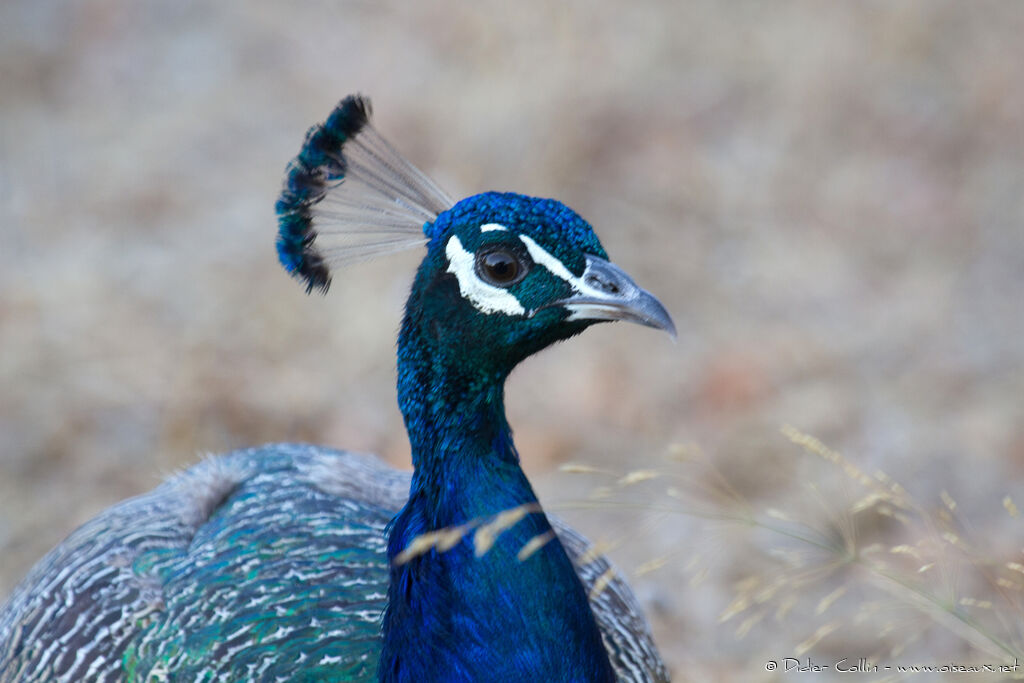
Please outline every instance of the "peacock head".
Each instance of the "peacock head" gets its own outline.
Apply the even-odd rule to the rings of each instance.
[[[487,192],[464,199],[426,225],[428,253],[421,266],[413,291],[410,309],[423,311],[432,335],[452,346],[473,345],[475,356],[493,356],[512,365],[545,346],[578,333],[595,322],[625,320],[676,333],[671,318],[659,301],[611,262],[591,226],[576,213],[559,201],[508,193]]]
[[[370,103],[360,96],[348,96],[338,106],[325,123],[312,128],[300,153],[291,163],[277,209],[279,218],[278,251],[284,266],[311,289],[327,290],[333,269],[341,264],[425,244],[428,252],[419,268],[406,310],[403,335],[412,332],[435,353],[456,358],[474,358],[487,372],[505,373],[523,358],[554,342],[575,335],[595,322],[625,320],[675,333],[674,324],[662,304],[610,261],[589,223],[559,201],[490,191],[455,202],[384,140],[369,123]]]

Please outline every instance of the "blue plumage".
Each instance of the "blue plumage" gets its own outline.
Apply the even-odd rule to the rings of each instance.
[[[77,531],[38,564],[0,611],[0,682],[57,680],[562,681],[660,681],[668,678],[630,591],[601,558],[584,559],[586,541],[544,513],[520,465],[504,409],[504,381],[524,358],[599,321],[626,320],[674,332],[671,320],[659,302],[611,263],[589,224],[561,202],[508,193],[482,193],[454,203],[374,131],[365,98],[348,97],[321,126],[312,127],[297,158],[290,163],[279,202],[277,247],[283,266],[310,289],[328,289],[332,267],[357,259],[426,244],[426,252],[410,290],[398,340],[398,400],[411,444],[414,472],[409,478],[369,457],[283,443],[213,458],[173,478],[151,493],[115,506]]]

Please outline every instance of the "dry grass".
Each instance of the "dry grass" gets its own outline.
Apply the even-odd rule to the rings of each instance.
[[[491,550],[498,536],[512,527],[528,515],[542,511],[540,505],[535,503],[529,503],[502,511],[491,517],[475,519],[463,524],[434,531],[415,537],[404,550],[395,557],[395,564],[403,564],[432,550],[443,552],[450,550],[472,531],[475,556],[481,557]],[[519,552],[520,561],[525,559],[553,537],[548,534],[541,534],[529,540]]]
[[[652,513],[647,523],[669,523],[678,515],[743,529],[744,539],[730,538],[750,565],[731,582],[732,597],[720,610],[717,621],[741,640],[756,632],[786,656],[832,662],[844,657],[891,669],[889,679],[900,680],[905,674],[898,667],[955,662],[966,667],[1009,666],[1024,661],[1024,549],[1015,543],[997,542],[959,515],[957,502],[945,491],[937,491],[926,504],[914,499],[904,487],[880,470],[869,473],[816,438],[786,424],[780,432],[803,453],[803,486],[788,497],[784,507],[759,508],[747,500],[697,447],[676,445],[665,456],[665,466],[621,472],[572,463],[562,466],[562,471],[597,479],[588,500],[568,506],[592,509],[596,507]],[[688,549],[678,548],[634,565],[627,573],[632,581],[684,562],[695,586],[720,567]],[[995,494],[989,502],[1012,522],[1013,538],[1023,538],[1019,509],[1010,495]],[[629,533],[619,538],[595,543],[595,552],[606,552],[629,542]],[[952,643],[956,648],[943,658],[937,653]],[[771,636],[782,625],[786,638]],[[704,535],[717,533],[714,526],[706,526]],[[749,661],[750,671],[764,662]]]

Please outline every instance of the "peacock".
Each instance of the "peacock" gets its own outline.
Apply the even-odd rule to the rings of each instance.
[[[82,526],[41,560],[0,608],[0,682],[69,681],[663,681],[669,678],[634,596],[606,559],[595,553],[583,537],[542,510],[520,464],[504,408],[504,380],[520,361],[557,341],[574,336],[596,322],[624,320],[676,333],[663,305],[611,262],[588,222],[559,201],[490,191],[455,202],[399,153],[372,126],[369,99],[352,94],[341,101],[324,123],[311,128],[297,157],[289,165],[277,205],[279,261],[311,291],[326,291],[339,265],[414,247],[426,247],[406,304],[397,344],[397,394],[411,446],[413,473],[393,469],[371,456],[294,443],[273,444],[208,458],[145,494],[117,504]]]

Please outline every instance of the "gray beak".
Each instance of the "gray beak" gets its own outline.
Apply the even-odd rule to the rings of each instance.
[[[632,278],[616,265],[593,255],[586,255],[586,269],[576,285],[577,293],[556,303],[570,312],[569,320],[629,321],[665,331],[675,339],[676,335],[675,326],[669,314],[658,299],[635,283]]]

